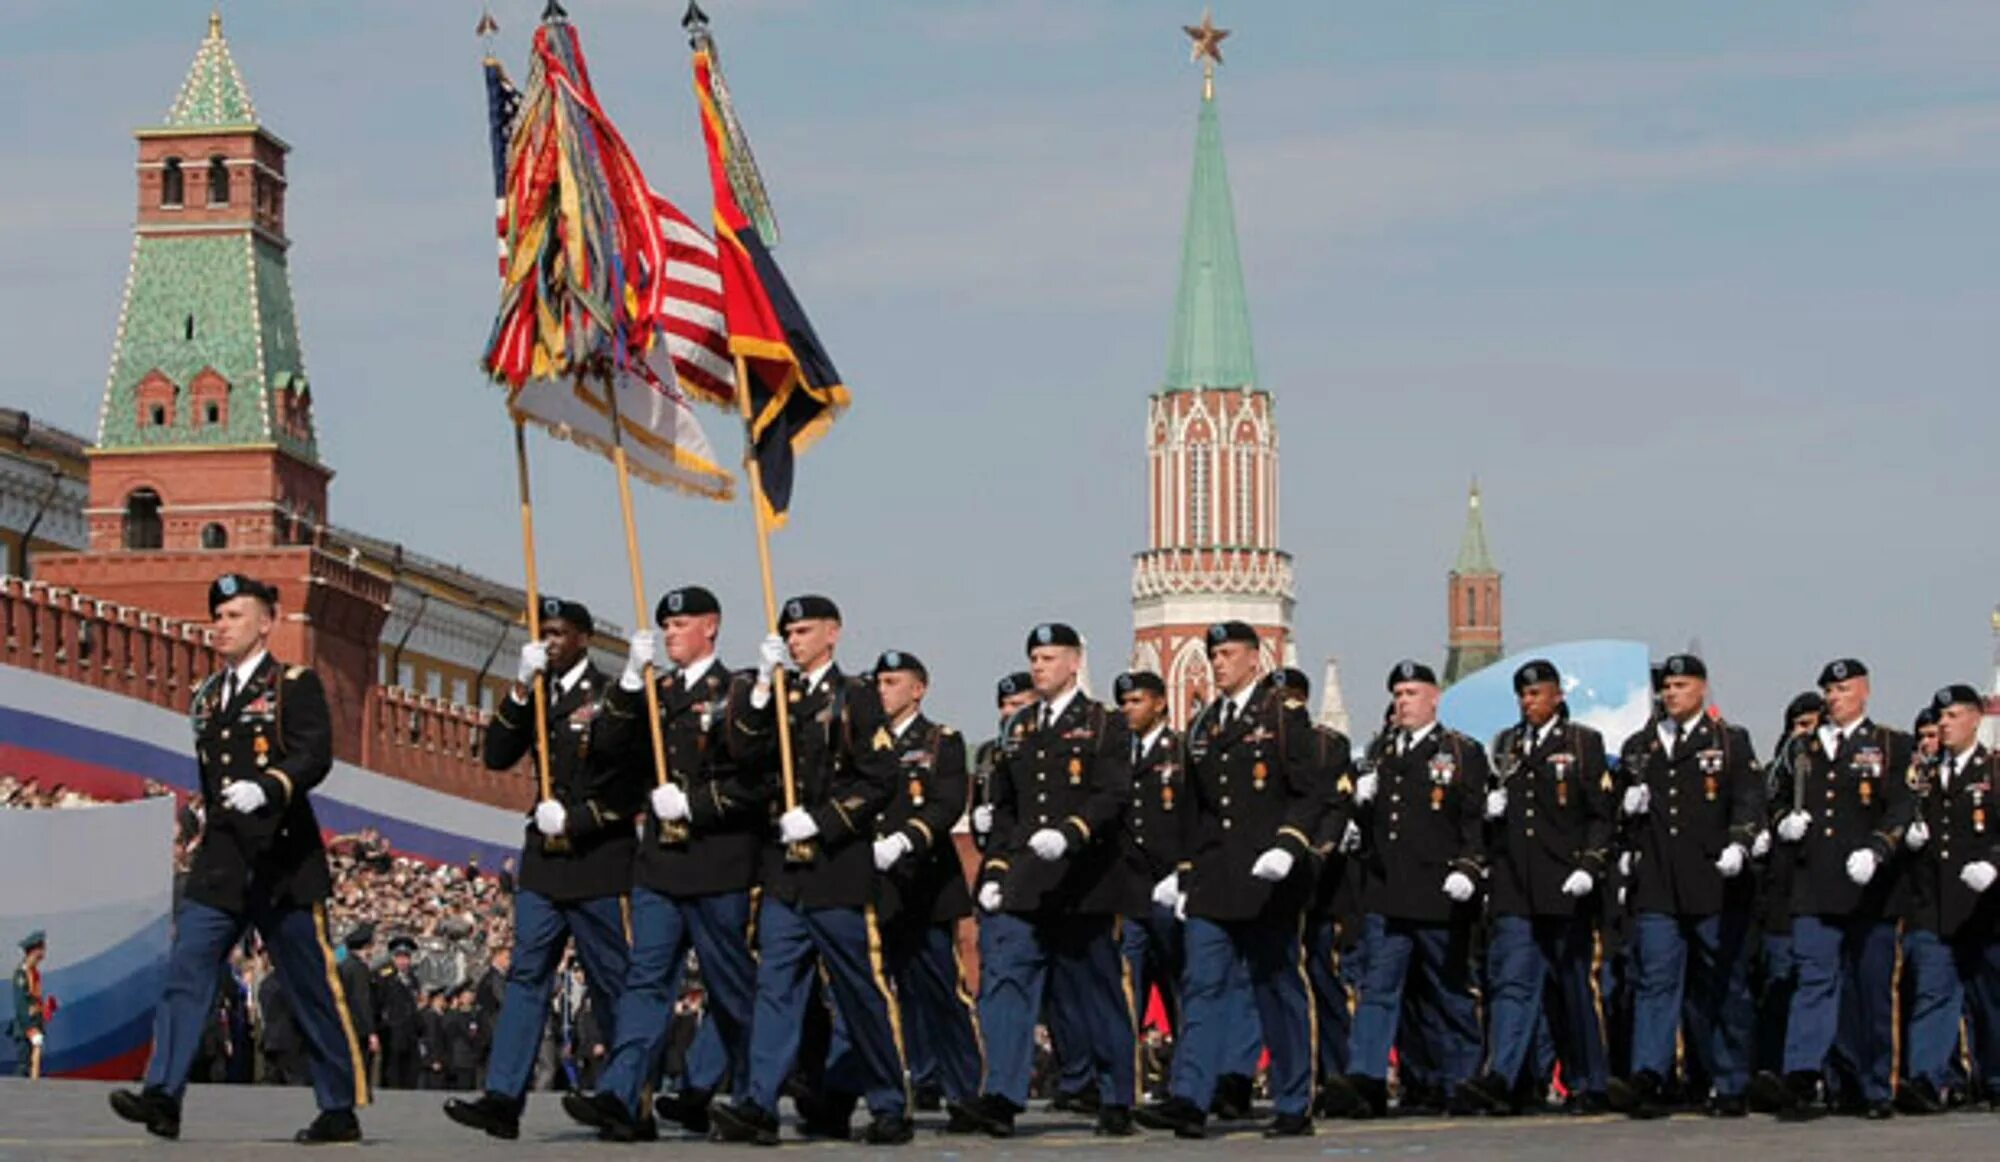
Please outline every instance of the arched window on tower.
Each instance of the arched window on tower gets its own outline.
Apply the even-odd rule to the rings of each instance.
[[[179,208],[183,205],[185,180],[181,159],[177,157],[170,157],[164,160],[162,169],[161,204],[163,208]]]
[[[163,527],[160,513],[161,498],[153,489],[142,488],[134,491],[127,498],[123,520],[123,545],[127,550],[157,550],[163,546]]]
[[[1254,546],[1253,519],[1254,453],[1251,448],[1240,445],[1234,451],[1233,487],[1234,503],[1234,541],[1241,546]]]
[[[227,206],[231,200],[230,178],[226,159],[220,155],[211,158],[208,168],[208,205],[213,206]]]
[[[1480,625],[1478,613],[1478,590],[1476,586],[1466,586],[1465,591],[1465,623],[1470,626],[1476,626]]]
[[[1211,491],[1212,484],[1211,473],[1212,447],[1206,441],[1189,444],[1187,451],[1189,467],[1189,542],[1197,546],[1207,544],[1210,540]]]

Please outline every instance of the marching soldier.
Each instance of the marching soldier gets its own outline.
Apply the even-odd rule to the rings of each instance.
[[[798,1054],[815,962],[822,968],[857,1070],[852,1077],[827,1079],[863,1091],[873,1118],[863,1137],[872,1144],[906,1144],[912,1135],[901,1032],[880,959],[880,936],[873,899],[873,841],[877,818],[891,799],[897,768],[894,746],[874,684],[841,674],[834,656],[842,625],[838,607],[823,596],[803,596],[786,602],[777,631],[762,643],[758,681],[748,696],[744,728],[730,735],[739,762],[770,753],[776,713],[788,714],[798,803],[778,817],[777,840],[762,851],[764,887],[758,922],[759,949],[748,1083],[729,1104],[710,1107],[716,1135],[724,1140],[776,1145],[778,1094]],[[797,667],[787,675],[787,706],[777,706],[772,677],[788,655]],[[777,785],[780,773],[766,770],[767,783]]]
[[[46,934],[38,929],[29,934],[18,944],[23,956],[12,977],[12,1015],[9,1031],[14,1043],[15,1060],[19,1075],[23,1077],[37,1076],[38,1064],[36,1057],[43,1047],[46,1021],[46,1003],[42,989],[41,968],[46,952]]]
[[[975,845],[983,852],[990,837],[992,816],[990,789],[992,768],[1000,752],[1001,738],[997,735],[979,744],[974,757],[971,805],[968,818]],[[1035,701],[1033,679],[1026,671],[1020,671],[1005,676],[997,681],[996,694],[999,722],[1002,728],[1013,715]]]
[[[389,942],[390,962],[376,971],[373,992],[375,1018],[380,1047],[380,1080],[383,1089],[414,1089],[418,1087],[419,1065],[419,985],[411,967],[417,947],[416,942],[407,935],[398,935]]]
[[[321,833],[308,796],[332,768],[331,726],[323,688],[317,675],[303,666],[284,666],[267,652],[278,601],[278,590],[247,576],[228,572],[212,583],[208,595],[214,643],[225,668],[199,685],[192,699],[192,720],[207,822],[177,914],[164,994],[155,1015],[151,1054],[142,1090],[114,1090],[109,1101],[117,1115],[167,1139],[179,1135],[182,1098],[227,956],[251,925],[270,949],[308,1046],[319,1115],[294,1137],[300,1143],[359,1141],[361,1132],[354,1110],[368,1099],[362,1046],[349,1022],[329,939],[324,902],[332,889]]]
[[[993,830],[979,880],[978,903],[985,916],[979,1013],[989,1046],[986,1091],[966,1114],[991,1136],[1011,1137],[1015,1115],[1026,1107],[1034,1047],[1034,1030],[1046,986],[1072,1005],[1088,1042],[1099,1084],[1098,1134],[1129,1137],[1137,1086],[1134,1026],[1115,934],[1115,916],[1130,898],[1116,835],[1131,792],[1130,743],[1124,720],[1080,691],[1081,638],[1071,626],[1048,622],[1029,634],[1027,651],[1038,701],[1007,721],[992,778]]]
[[[443,1109],[452,1120],[500,1139],[515,1139],[538,1053],[556,971],[568,942],[574,939],[597,1013],[612,1014],[623,990],[628,964],[626,917],[636,843],[632,820],[643,799],[622,755],[601,744],[609,722],[607,679],[588,658],[594,621],[586,606],[551,596],[541,602],[541,639],[523,645],[514,689],[495,712],[485,738],[484,763],[489,770],[508,770],[539,746],[547,753],[551,796],[537,803],[528,826],[514,908],[514,941],[503,1003],[494,1026],[480,1031],[492,1039],[483,1095],[474,1100],[448,1099]],[[531,692],[538,681],[547,687],[547,737],[538,740]]]
[[[1906,964],[1913,976],[1915,1001],[1907,1023],[1909,1076],[1896,1095],[1899,1107],[1910,1113],[1938,1113],[1967,1099],[1960,1073],[1953,1069],[1963,1016],[1969,1050],[1990,1109],[2000,1110],[2000,893],[1993,890],[2000,863],[2000,829],[1993,818],[2000,762],[1978,739],[1985,703],[1973,686],[1958,684],[1939,689],[1929,706],[1937,721],[1940,748],[1934,760],[1914,762],[1906,775],[1918,800],[1917,818],[1905,833],[1905,846],[1912,852],[1905,943]]]
[[[1771,828],[1762,829],[1751,852],[1762,861],[1757,887],[1758,946],[1755,1003],[1757,1014],[1756,1069],[1747,1092],[1752,1110],[1774,1114],[1787,1103],[1782,1070],[1789,1012],[1796,985],[1796,963],[1792,953],[1791,862],[1786,855],[1774,852]],[[1826,703],[1817,691],[1805,691],[1794,697],[1787,707],[1783,728],[1765,775],[1767,814],[1777,809],[1780,786],[1790,786],[1793,757],[1803,753],[1820,726]]]
[[[1547,982],[1552,976],[1559,1008],[1554,1023],[1574,1112],[1600,1112],[1607,1108],[1608,1069],[1595,975],[1597,883],[1608,865],[1614,819],[1613,788],[1599,732],[1567,719],[1559,674],[1551,663],[1537,658],[1517,669],[1513,681],[1523,718],[1494,741],[1495,778],[1486,796],[1486,816],[1492,826],[1488,968],[1490,1032],[1487,1070],[1466,1088],[1490,1113],[1515,1113],[1514,1091],[1532,1047]]]
[[[1911,751],[1908,735],[1871,722],[1866,712],[1870,688],[1867,668],[1857,659],[1840,659],[1827,664],[1818,677],[1828,714],[1814,737],[1795,739],[1788,773],[1771,806],[1778,845],[1772,858],[1789,862],[1797,984],[1789,1014],[1784,1062],[1787,1094],[1781,1116],[1800,1121],[1821,1115],[1820,1082],[1838,1039],[1841,1059],[1859,1076],[1843,1077],[1842,1104],[1878,1120],[1893,1116],[1895,924],[1889,908],[1894,897],[1895,859],[1914,816],[1914,796],[1905,778]]]
[[[1174,888],[1185,900],[1184,1028],[1177,1042],[1170,1098],[1141,1112],[1141,1123],[1186,1137],[1203,1137],[1206,1116],[1231,1032],[1230,985],[1235,964],[1244,962],[1271,1060],[1270,1084],[1277,1116],[1264,1131],[1267,1137],[1310,1136],[1315,1058],[1313,1011],[1303,965],[1300,922],[1311,892],[1314,839],[1333,794],[1315,764],[1318,740],[1303,705],[1279,681],[1259,676],[1260,644],[1254,628],[1239,620],[1211,625],[1206,642],[1217,694],[1191,726],[1186,742],[1188,801],[1180,819],[1185,843]]]
[[[1670,1112],[1661,1095],[1673,1071],[1685,1011],[1687,1047],[1715,1088],[1709,1109],[1719,1116],[1744,1116],[1755,1014],[1746,980],[1754,885],[1745,873],[1766,817],[1763,776],[1746,731],[1707,713],[1707,670],[1700,658],[1679,654],[1666,660],[1661,693],[1663,715],[1624,743],[1620,751],[1621,813],[1626,817],[1633,862],[1626,892],[1636,916],[1633,951],[1637,977],[1632,1054],[1633,1117],[1654,1119]]]
[[[1362,834],[1361,889],[1366,956],[1352,1035],[1351,1073],[1330,1097],[1332,1107],[1348,1113],[1357,1102],[1376,1115],[1386,1111],[1388,1058],[1398,1032],[1406,987],[1413,989],[1413,1015],[1422,1018],[1438,1078],[1454,1111],[1471,1112],[1463,1091],[1478,1064],[1481,1035],[1469,964],[1477,885],[1485,870],[1481,823],[1489,771],[1481,744],[1437,722],[1439,690],[1434,671],[1420,662],[1404,660],[1387,677],[1394,726],[1378,738],[1368,773],[1356,779],[1354,797]]]
[[[735,675],[716,657],[721,605],[710,589],[690,585],[664,593],[654,612],[658,629],[634,633],[625,670],[607,697],[602,746],[622,758],[641,784],[655,783],[651,728],[646,723],[645,674],[663,651],[668,667],[656,677],[660,733],[665,745],[667,780],[650,791],[650,812],[638,849],[631,909],[632,947],[624,991],[612,1020],[616,1044],[596,1094],[572,1093],[563,1100],[566,1112],[612,1141],[654,1137],[652,1112],[641,1104],[665,1041],[690,946],[699,958],[710,1018],[738,1094],[748,1086],[749,1032],[755,993],[755,966],[750,953],[751,893],[769,820],[769,793],[759,763],[741,764],[734,755],[748,753],[762,761],[755,747],[732,747],[731,732],[748,734],[740,722],[752,681],[750,674]],[[710,1091],[696,1083],[663,1107],[682,1124],[705,1118]]]

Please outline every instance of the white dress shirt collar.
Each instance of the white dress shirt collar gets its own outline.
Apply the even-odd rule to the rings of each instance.
[[[268,655],[268,651],[259,649],[232,669],[235,675],[235,691],[239,693],[246,688]]]
[[[680,675],[682,689],[692,689],[717,662],[717,656],[713,651],[700,659],[683,668]]]
[[[1037,724],[1047,721],[1051,723],[1060,718],[1080,691],[1080,687],[1074,684],[1054,698],[1046,700],[1041,704],[1044,709],[1035,710]]]

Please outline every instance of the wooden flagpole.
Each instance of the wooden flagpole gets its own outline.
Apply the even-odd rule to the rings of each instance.
[[[747,360],[740,354],[735,357],[739,409],[744,422],[744,458],[755,527],[768,632],[778,632],[778,614],[760,465],[756,457]],[[794,755],[790,726],[790,708],[786,668],[781,665],[773,673],[773,693],[780,750],[783,801],[786,812],[798,807]],[[787,861],[800,864],[813,862],[816,857],[816,846],[808,840],[787,845]]]
[[[524,421],[517,413],[513,418],[523,541],[527,631],[530,641],[541,641],[540,605],[531,496]],[[538,770],[539,802],[553,799],[548,738],[548,706],[546,674],[538,674],[531,681],[536,733],[534,749]],[[543,836],[544,850],[561,851],[566,846],[561,837]]]
[[[607,368],[602,373],[613,437],[613,458],[620,498],[634,608],[635,628],[648,624],[641,560],[638,545],[629,466],[622,433],[622,421],[617,400],[617,386],[613,372]],[[666,785],[671,779],[667,761],[660,718],[659,698],[654,668],[649,662],[643,676],[647,714],[657,785]],[[663,824],[660,833],[662,842],[685,842],[686,827],[669,828]]]

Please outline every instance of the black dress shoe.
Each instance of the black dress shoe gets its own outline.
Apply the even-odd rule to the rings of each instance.
[[[1095,1085],[1070,1094],[1063,1095],[1062,1100],[1064,1104],[1059,1107],[1070,1112],[1092,1116],[1097,1114],[1101,1105],[1101,1096]]]
[[[1252,1079],[1240,1074],[1225,1074],[1218,1079],[1209,1111],[1218,1121],[1234,1121],[1245,1120],[1251,1116],[1254,1096],[1254,1083]]]
[[[1820,1077],[1817,1073],[1803,1071],[1787,1074],[1784,1079],[1785,1102],[1776,1113],[1781,1120],[1792,1122],[1810,1121],[1825,1116],[1827,1109],[1820,1097]]]
[[[1651,1071],[1641,1071],[1633,1077],[1631,1084],[1630,1104],[1626,1112],[1633,1118],[1639,1120],[1655,1120],[1669,1116],[1671,1111],[1663,1098],[1661,1077]]]
[[[864,1130],[860,1139],[866,1143],[880,1145],[899,1145],[908,1143],[913,1139],[913,1121],[907,1116],[883,1116],[877,1115]]]
[[[620,1099],[608,1092],[589,1094],[574,1091],[563,1096],[562,1103],[563,1110],[579,1123],[599,1130],[601,1138],[608,1141],[629,1142],[637,1140],[637,1123]]]
[[[359,1143],[363,1135],[357,1118],[352,1109],[322,1110],[310,1124],[296,1133],[294,1141],[299,1144]]]
[[[943,1097],[941,1089],[934,1085],[926,1085],[915,1089],[913,1096],[915,1109],[924,1112],[935,1112],[941,1109],[943,1104]]]
[[[1512,1116],[1517,1112],[1514,1105],[1510,1085],[1497,1075],[1489,1073],[1468,1080],[1459,1087],[1458,1096],[1474,1112],[1494,1116]]]
[[[180,1104],[161,1090],[149,1088],[140,1091],[126,1090],[114,1090],[109,1097],[110,1107],[121,1119],[143,1125],[147,1132],[162,1138],[177,1139],[180,1132]]]
[[[1172,1096],[1164,1101],[1144,1107],[1135,1112],[1134,1117],[1139,1124],[1150,1129],[1172,1131],[1177,1137],[1196,1139],[1205,1137],[1206,1113],[1187,1098]]]
[[[612,1131],[600,1131],[600,1140],[627,1141],[642,1143],[657,1142],[659,1135],[659,1128],[656,1119],[649,1114],[638,1119],[632,1125],[630,1138],[617,1137]]]
[[[942,1132],[946,1134],[970,1134],[982,1132],[984,1127],[972,1103],[962,1103],[946,1099],[945,1106],[947,1120]]]
[[[1941,1113],[1947,1109],[1946,1101],[1927,1077],[1906,1081],[1898,1088],[1894,1104],[1897,1111],[1905,1114],[1922,1115]]]
[[[1893,1102],[1886,1100],[1867,1103],[1862,1115],[1866,1120],[1875,1121],[1883,1121],[1893,1119],[1897,1113]]]
[[[1136,1135],[1131,1108],[1126,1106],[1105,1105],[1100,1108],[1093,1132],[1094,1136],[1103,1137],[1128,1137]]]
[[[1278,1113],[1271,1122],[1264,1127],[1262,1134],[1264,1138],[1279,1138],[1312,1136],[1314,1132],[1313,1123],[1309,1115]]]
[[[1634,1088],[1636,1079],[1630,1080],[1614,1076],[1608,1079],[1606,1094],[1613,1112],[1630,1113],[1637,1104],[1637,1095]]]
[[[799,1117],[798,1130],[803,1137],[841,1141],[850,1140],[852,1135],[852,1117],[857,1101],[855,1097],[835,1094],[793,1099]]]
[[[1453,1100],[1456,1095],[1448,1095],[1443,1087],[1428,1085],[1412,1081],[1406,1081],[1402,1084],[1398,1105],[1398,1113],[1405,1116],[1431,1116],[1453,1112]],[[1386,1110],[1386,1082],[1382,1082],[1385,1095],[1384,1109]]]
[[[1611,1109],[1608,1095],[1603,1092],[1590,1091],[1571,1094],[1565,1101],[1562,1108],[1564,1113],[1569,1116],[1596,1116],[1610,1113]],[[1661,1116],[1665,1116],[1664,1109]]]
[[[1330,1119],[1361,1119],[1372,1115],[1369,1102],[1363,1095],[1360,1083],[1371,1079],[1337,1076],[1327,1078],[1315,1107],[1319,1114]]]
[[[1718,1094],[1711,1097],[1705,1110],[1710,1117],[1729,1119],[1746,1117],[1749,1111],[1748,1103],[1744,1095],[1722,1095]]]
[[[521,1104],[491,1092],[471,1101],[456,1098],[448,1099],[443,1108],[448,1117],[462,1125],[481,1130],[493,1137],[506,1140],[518,1139]]]
[[[710,1107],[713,1096],[710,1091],[688,1090],[659,1096],[655,1102],[655,1111],[660,1119],[678,1124],[689,1132],[705,1136],[710,1128]]]
[[[1770,1114],[1777,1113],[1789,1100],[1784,1080],[1779,1074],[1766,1070],[1753,1075],[1746,1090],[1747,1104],[1753,1112]]]
[[[1011,1138],[1014,1133],[1014,1119],[1019,1110],[1012,1101],[998,1094],[984,1094],[971,1103],[954,1107],[954,1116],[960,1113],[975,1123],[977,1130],[995,1138]]]
[[[762,1109],[753,1102],[745,1101],[740,1104],[713,1104],[709,1110],[712,1121],[711,1139],[716,1141],[750,1143],[763,1146],[775,1146],[779,1144],[779,1125],[775,1115]]]

